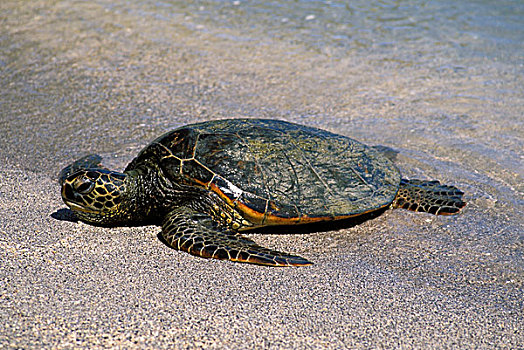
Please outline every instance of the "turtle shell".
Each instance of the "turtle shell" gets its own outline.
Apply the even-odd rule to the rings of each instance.
[[[349,138],[322,130],[277,120],[245,119],[213,121],[189,125],[176,129],[161,136],[144,149],[126,170],[130,170],[147,160],[156,162],[169,179],[180,184],[203,188],[214,192],[229,205],[235,208],[247,219],[256,225],[294,224],[347,218],[375,210],[389,205],[395,197],[400,183],[400,173],[389,159],[377,150]]]

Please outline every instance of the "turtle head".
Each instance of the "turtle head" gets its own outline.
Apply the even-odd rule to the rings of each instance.
[[[123,173],[115,172],[100,168],[90,168],[78,170],[71,174],[60,179],[62,187],[61,195],[64,201],[75,213],[80,220],[88,223],[102,225],[123,224],[129,220],[129,214],[124,200],[126,193],[126,179],[128,175]]]

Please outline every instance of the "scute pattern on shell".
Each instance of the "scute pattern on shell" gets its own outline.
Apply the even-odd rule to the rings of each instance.
[[[166,175],[176,177],[175,181],[212,190],[251,220],[262,225],[310,222],[318,219],[350,217],[389,205],[394,199],[400,185],[400,174],[391,161],[377,150],[349,138],[318,129],[280,121],[266,120],[235,119],[214,121],[185,126],[170,132],[153,141],[130,165],[127,171],[154,156]]]

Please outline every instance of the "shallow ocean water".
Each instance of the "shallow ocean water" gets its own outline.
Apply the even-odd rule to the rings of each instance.
[[[382,308],[377,312],[385,319],[395,319],[404,306],[411,317],[408,334],[419,340],[432,334],[416,331],[416,313],[432,308],[427,298],[411,302],[410,291],[429,293],[438,305],[451,305],[436,322],[435,335],[446,331],[443,319],[449,318],[453,330],[443,344],[470,338],[472,346],[522,345],[524,266],[524,21],[524,4],[520,1],[353,1],[349,4],[344,1],[65,1],[3,1],[0,5],[0,157],[5,178],[0,195],[4,197],[2,253],[10,264],[2,295],[11,301],[0,316],[18,324],[20,316],[15,310],[22,309],[30,321],[21,323],[24,330],[43,316],[33,305],[16,292],[15,284],[29,283],[12,250],[20,249],[38,238],[32,223],[24,224],[18,217],[34,218],[37,206],[45,219],[37,229],[51,237],[76,232],[80,238],[92,229],[53,219],[50,215],[61,207],[58,187],[38,196],[39,178],[47,185],[55,181],[59,170],[73,160],[88,153],[101,153],[109,166],[121,169],[150,141],[170,128],[216,118],[257,117],[283,119],[333,131],[372,145],[384,145],[398,151],[397,164],[405,176],[440,180],[463,189],[469,205],[459,216],[440,218],[395,211],[342,231],[314,233],[289,239],[272,235],[255,235],[255,241],[276,248],[298,252],[318,263],[309,277],[305,271],[298,273],[311,284],[324,270],[345,287],[343,274],[352,275],[359,289],[351,292],[354,299],[364,290],[383,303],[381,282],[401,289],[399,300],[392,298],[393,314]],[[267,272],[221,263],[200,262],[168,250],[186,268],[227,270],[229,282],[213,277],[215,283],[242,282],[243,273],[255,279],[248,284],[255,290],[283,276],[277,294],[286,296],[286,288],[297,288],[291,272]],[[324,326],[302,324],[291,345],[307,344],[310,337],[324,341],[327,346],[389,344],[410,344],[406,339],[390,343],[352,333],[341,337],[328,321]],[[3,331],[0,343],[38,346],[39,339],[12,326]],[[163,321],[156,320],[146,326],[122,321],[122,329],[133,329],[151,345],[152,333]],[[312,296],[304,302],[306,320],[325,315]],[[273,339],[270,323],[262,317],[252,334]],[[215,329],[204,344],[235,344],[233,340]],[[241,296],[249,315],[257,316],[256,293]],[[120,332],[98,319],[103,326],[88,327],[83,335]],[[74,301],[65,301],[63,316],[50,311],[53,323],[68,318],[68,310],[77,310]],[[219,318],[227,326],[242,328],[235,303],[231,317]],[[319,277],[317,287],[327,293],[345,290],[333,287],[332,280]],[[192,315],[183,320],[199,334],[198,320],[212,321]],[[346,297],[339,296],[331,305],[347,311]],[[377,314],[361,308],[363,320],[374,322]],[[134,320],[149,310],[123,312]],[[198,285],[206,289],[205,273],[200,271]],[[72,335],[64,320],[59,334]],[[52,249],[67,262],[67,256],[57,245]],[[30,196],[18,196],[25,186],[31,186]],[[334,310],[333,318],[342,322],[347,317]],[[116,317],[116,310],[104,310],[103,317]],[[109,240],[107,231],[97,229],[97,235]],[[34,196],[33,207],[19,204]],[[459,332],[471,320],[470,334]],[[379,324],[379,334],[387,333],[387,324]],[[283,337],[293,334],[291,328],[283,327]],[[145,301],[155,303],[141,286]],[[167,248],[160,244],[155,251],[166,254]],[[11,213],[19,205],[26,213]],[[80,336],[83,345],[89,344],[89,337]],[[203,290],[182,284],[196,293]],[[181,296],[178,302],[193,305]],[[89,282],[83,287],[96,289]]]

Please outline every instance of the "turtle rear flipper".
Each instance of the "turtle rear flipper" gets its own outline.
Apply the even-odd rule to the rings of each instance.
[[[162,236],[169,245],[175,249],[185,251],[193,255],[202,257],[271,266],[305,266],[313,264],[302,257],[287,254],[259,246],[255,242],[240,235],[233,231],[217,228],[211,215],[199,212],[187,207],[181,207],[172,211],[163,222],[162,229]]]
[[[408,180],[402,178],[399,190],[395,199],[392,204],[394,208],[402,208],[414,211],[431,213],[437,215],[452,215],[457,213],[467,204],[462,200],[463,192],[453,186],[440,184],[440,181],[423,181],[414,179]]]
[[[106,169],[101,165],[102,157],[96,154],[92,154],[83,157],[77,160],[60,171],[58,179],[61,186],[67,177],[81,169],[91,169],[89,168]]]

